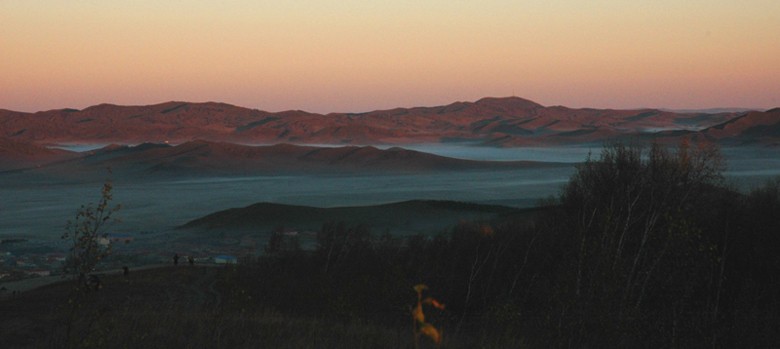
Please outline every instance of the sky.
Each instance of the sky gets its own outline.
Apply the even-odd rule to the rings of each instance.
[[[520,96],[544,105],[626,109],[644,107],[686,109],[725,107],[771,108],[780,106],[780,1],[774,0],[513,0],[395,0],[391,1],[363,0],[220,0],[0,0],[0,108],[28,112],[64,108],[81,108],[102,103],[129,105],[154,104],[173,100],[195,102],[216,101],[269,111],[302,110],[313,112],[358,112],[398,107],[433,106],[490,97]]]

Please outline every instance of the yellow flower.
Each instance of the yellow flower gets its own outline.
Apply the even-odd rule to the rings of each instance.
[[[420,293],[424,290],[426,290],[429,288],[425,285],[423,284],[419,284],[415,286],[414,285],[414,290],[419,293]]]
[[[433,299],[429,297],[422,302],[424,303],[432,305],[435,307],[443,310],[445,307],[445,305],[440,303],[434,299]]]
[[[482,225],[479,230],[479,235],[483,237],[491,237],[495,234],[492,228],[488,225]]]
[[[442,339],[440,332],[435,328],[431,325],[427,323],[426,323],[420,328],[420,332],[421,332],[429,337],[435,341],[433,342],[440,343]]]
[[[413,319],[421,323],[424,323],[425,318],[424,313],[423,313],[421,304],[418,303],[417,307],[415,308],[413,312]]]

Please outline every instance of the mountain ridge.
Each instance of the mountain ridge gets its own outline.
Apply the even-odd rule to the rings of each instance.
[[[656,109],[623,110],[584,108],[578,109],[561,106],[546,106],[518,97],[486,97],[473,102],[456,102],[441,106],[398,108],[357,113],[335,113],[321,114],[295,110],[271,112],[216,102],[195,103],[183,101],[173,101],[143,106],[121,106],[110,104],[100,104],[82,109],[59,109],[30,113],[0,110],[0,137],[41,144],[52,143],[111,143],[134,144],[149,142],[181,143],[197,139],[254,144],[288,143],[346,145],[433,143],[456,141],[501,147],[596,142],[650,133],[659,130],[703,130],[753,112],[693,113],[677,113]]]
[[[52,150],[38,145],[5,139],[5,143],[17,145],[24,149],[45,150],[50,152],[40,156],[33,154],[23,161],[0,162],[0,172],[17,173],[21,172],[49,174],[55,176],[89,177],[101,173],[107,167],[126,176],[147,177],[160,175],[181,177],[301,174],[382,174],[389,173],[402,174],[444,171],[502,170],[563,166],[567,165],[549,162],[517,161],[486,161],[458,159],[397,147],[382,149],[371,146],[360,146],[324,147],[284,144],[254,146],[204,140],[199,139],[176,145],[152,143],[144,143],[134,146],[112,144],[102,148],[79,153],[56,149]],[[0,141],[0,160],[4,152]]]

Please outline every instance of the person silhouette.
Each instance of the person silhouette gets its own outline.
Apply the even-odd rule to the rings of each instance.
[[[125,277],[129,276],[129,270],[128,266],[124,266],[122,267],[123,269],[123,273]]]
[[[178,265],[178,262],[179,258],[178,253],[176,253],[173,258],[174,264],[174,265]]]
[[[188,258],[189,265],[192,266],[194,265],[194,258],[191,254]]]

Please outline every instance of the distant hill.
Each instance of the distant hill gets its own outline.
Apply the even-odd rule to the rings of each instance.
[[[414,234],[420,232],[431,232],[440,231],[453,226],[461,220],[486,220],[503,216],[529,214],[533,210],[522,210],[510,207],[495,205],[486,205],[448,201],[426,200],[415,200],[382,205],[351,207],[322,208],[279,204],[263,202],[240,208],[234,208],[217,212],[189,222],[176,229],[220,232],[269,230],[279,226],[297,229],[319,230],[323,223],[329,221],[334,222],[343,221],[349,225],[364,224],[379,233],[387,229],[394,234]]]
[[[728,111],[714,114],[710,112],[679,113],[655,109],[627,110],[595,109],[574,109],[561,106],[546,107],[534,102],[516,97],[484,98],[474,102],[456,102],[448,105],[432,107],[399,108],[361,113],[331,113],[326,115],[297,111],[269,112],[221,103],[170,102],[146,106],[122,106],[103,104],[81,110],[63,109],[29,113],[0,110],[0,137],[36,143],[110,143],[137,144],[145,142],[164,143],[180,143],[198,139],[256,144],[296,143],[311,144],[399,144],[465,141],[503,147],[594,142],[663,130],[700,130],[738,117],[739,113]]]
[[[0,170],[16,169],[27,167],[36,167],[40,165],[49,163],[79,157],[78,153],[68,151],[59,149],[53,149],[27,142],[4,138],[0,138]]]
[[[86,176],[103,173],[102,169],[109,167],[122,176],[164,176],[168,177],[233,176],[295,174],[341,174],[416,173],[442,171],[521,169],[525,168],[567,166],[566,164],[525,161],[481,161],[450,158],[396,147],[384,150],[371,146],[320,147],[283,144],[268,146],[253,146],[197,140],[175,145],[146,143],[136,146],[124,146],[112,145],[96,150],[79,153],[52,150],[35,145],[16,141],[6,141],[20,149],[35,149],[28,152],[50,155],[29,156],[26,167],[15,166],[14,171],[47,173],[53,175]],[[51,159],[51,162],[32,165],[31,159]]]
[[[744,113],[752,111],[765,111],[765,109],[755,108],[719,108],[697,109],[674,109],[658,108],[661,110],[676,113],[699,113],[708,114],[731,113]]]
[[[775,108],[765,112],[755,111],[745,114],[725,122],[708,128],[702,131],[705,136],[712,139],[720,141],[730,141],[744,143],[751,143],[758,142],[765,143],[776,142],[780,140],[780,108]]]

